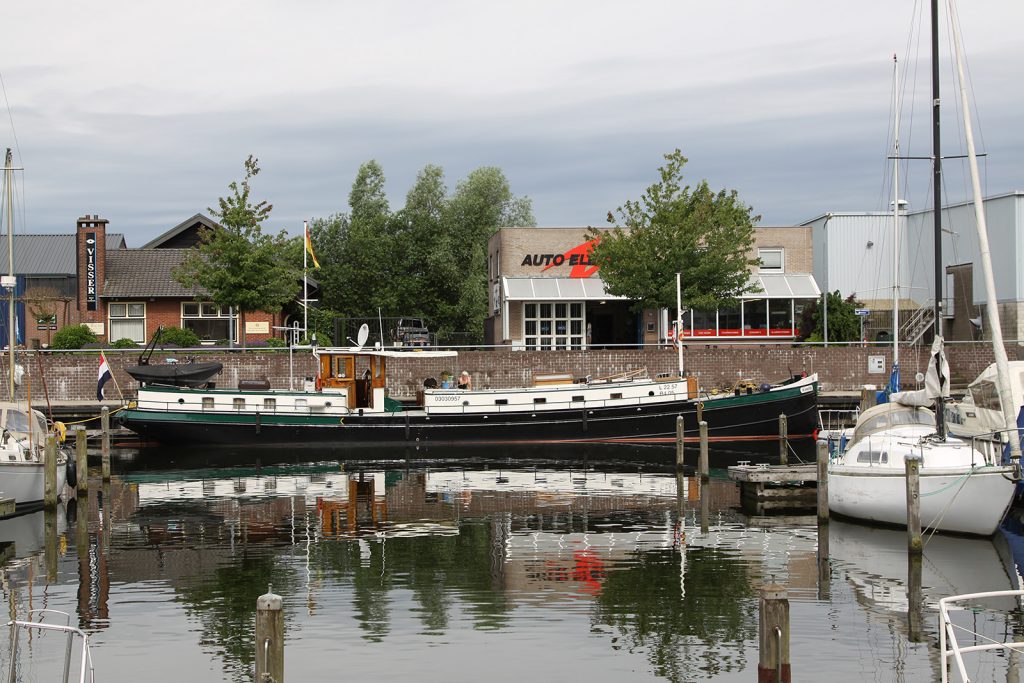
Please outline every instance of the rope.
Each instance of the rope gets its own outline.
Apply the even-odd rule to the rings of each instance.
[[[102,415],[96,415],[98,416],[87,418],[82,420],[69,422],[64,422],[65,425],[71,425],[82,424],[93,421],[101,419]],[[110,412],[109,411],[109,415],[113,415],[127,408],[127,406],[122,406]]]
[[[922,545],[925,547],[937,531],[940,525],[965,484],[968,478],[980,468],[975,466],[958,480],[952,482],[943,488],[928,494],[919,494],[919,496],[932,495],[943,492],[952,488],[955,484],[960,483],[960,486],[950,499],[946,506],[936,520],[933,526],[928,527],[929,531],[927,539],[924,540]]]

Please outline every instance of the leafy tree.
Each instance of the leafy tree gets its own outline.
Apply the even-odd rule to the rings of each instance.
[[[844,298],[838,290],[827,293],[828,342],[860,341],[861,321],[854,311],[862,304],[856,300],[854,294]],[[821,306],[817,305],[813,313],[814,331],[807,341],[820,342],[824,340],[824,317]]]
[[[299,267],[287,259],[282,258],[282,254],[296,253],[292,241],[283,230],[276,235],[263,234],[261,224],[269,217],[272,207],[267,201],[252,202],[250,182],[260,171],[258,160],[250,155],[244,163],[244,177],[242,181],[229,183],[230,195],[219,199],[217,209],[209,209],[220,224],[216,229],[202,229],[200,246],[174,273],[175,278],[186,287],[199,287],[206,291],[213,302],[223,306],[233,306],[238,310],[244,342],[245,314],[256,309],[275,313],[296,294],[296,281],[302,276]]]
[[[78,325],[70,325],[63,327],[54,334],[50,348],[59,349],[81,349],[85,344],[96,342],[97,338],[94,332],[87,325],[82,324]]]
[[[741,294],[752,290],[749,276],[751,267],[759,262],[751,256],[754,243],[754,224],[761,218],[752,214],[752,208],[742,203],[735,190],[713,192],[705,179],[694,187],[683,185],[683,168],[688,161],[678,149],[665,156],[667,163],[659,168],[660,180],[647,188],[639,200],[627,202],[616,211],[626,230],[620,228],[610,231],[591,230],[591,237],[600,238],[590,259],[600,266],[601,276],[610,294],[632,298],[639,307],[674,308],[676,304],[675,274],[681,273],[683,303],[690,307],[706,310],[725,305],[734,305]],[[617,220],[610,211],[607,220],[614,224]]]

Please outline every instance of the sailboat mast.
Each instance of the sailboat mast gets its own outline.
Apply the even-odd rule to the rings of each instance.
[[[1011,457],[1015,462],[1020,462],[1021,448],[1013,406],[1012,394],[1007,380],[1010,376],[1007,353],[1003,341],[992,267],[986,220],[981,193],[976,151],[964,76],[961,39],[955,5],[951,0],[950,7],[952,14],[953,34],[960,95],[971,175],[974,208],[986,294],[986,316],[988,320],[999,379],[997,383],[1005,426],[1008,431]]]
[[[15,332],[15,297],[13,251],[13,162],[11,149],[7,148],[5,158],[4,183],[6,192],[7,224],[8,260],[10,281],[8,315],[8,346],[9,368],[9,397],[13,402],[15,394],[15,360],[14,356],[16,339]]]
[[[938,0],[931,0],[932,93],[933,97],[932,118],[933,148],[934,243],[934,275],[935,279],[934,328],[936,337],[942,337],[942,299],[944,279],[942,255],[942,191],[941,151],[940,136],[940,110]],[[939,437],[944,439],[946,434],[943,402],[941,396],[936,399],[936,430]]]
[[[899,154],[900,96],[897,55],[894,55],[894,94],[895,100],[893,174],[894,197],[893,202],[893,317],[893,355],[892,366],[894,373],[899,366],[899,250],[900,245],[899,226]]]

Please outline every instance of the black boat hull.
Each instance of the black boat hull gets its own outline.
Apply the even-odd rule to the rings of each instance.
[[[778,440],[780,414],[786,414],[789,439],[811,439],[818,426],[817,384],[783,390],[700,401],[694,400],[635,406],[485,414],[425,414],[421,411],[401,411],[387,414],[353,413],[342,418],[247,413],[211,414],[129,409],[120,414],[122,424],[146,438],[166,444],[208,444],[300,447],[368,443],[385,444],[497,444],[596,443],[675,444],[678,416],[682,415],[687,442],[698,440],[698,406],[708,426],[710,442],[730,442]]]

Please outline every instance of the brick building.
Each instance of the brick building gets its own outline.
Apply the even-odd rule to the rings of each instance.
[[[660,344],[674,337],[675,311],[648,309],[635,313],[631,301],[608,294],[596,267],[588,261],[592,246],[588,228],[501,228],[491,238],[488,245],[489,316],[485,322],[485,338],[488,344],[506,344],[525,349],[580,349],[598,346]],[[683,318],[683,337],[704,340],[763,341],[767,338],[782,340],[796,338],[803,306],[821,296],[811,272],[813,252],[809,227],[761,227],[755,229],[755,248],[762,264],[750,274],[758,291],[744,295],[736,308],[707,311],[685,310]]]

